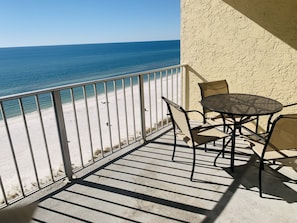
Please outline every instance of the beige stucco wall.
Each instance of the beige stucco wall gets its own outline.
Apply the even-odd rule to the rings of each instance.
[[[181,64],[189,64],[189,71],[185,79],[185,94],[188,96],[185,105],[188,109],[196,108],[201,109],[198,102],[200,99],[200,93],[197,84],[199,82],[223,79],[228,80],[230,92],[250,93],[270,97],[278,100],[284,104],[297,102],[297,0],[189,0],[181,0]]]

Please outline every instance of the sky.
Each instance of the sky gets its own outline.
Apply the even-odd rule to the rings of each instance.
[[[180,0],[0,0],[0,47],[30,46],[53,45],[96,43],[127,42],[149,41],[160,40],[175,40],[180,39]]]

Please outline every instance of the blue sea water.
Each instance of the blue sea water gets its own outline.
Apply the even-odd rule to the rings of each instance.
[[[19,93],[80,82],[99,79],[112,76],[119,75],[179,64],[180,60],[180,44],[179,40],[174,40],[170,41],[135,42],[123,43],[91,44],[71,45],[49,46],[23,47],[5,48],[0,48],[0,96],[4,96]]]
[[[0,48],[0,96],[4,96],[47,88],[59,86],[104,78],[113,76],[117,76],[142,71],[180,64],[180,43],[177,39],[170,41],[161,41],[99,44],[64,45],[58,46],[14,47],[16,48]],[[17,100],[3,102],[6,117],[13,117],[21,114],[20,108]],[[35,111],[36,109],[36,104],[33,97],[23,99],[25,113]],[[50,106],[50,99],[49,95],[40,95],[41,107],[46,107]],[[62,92],[62,101],[66,102],[70,101],[70,97],[69,92]],[[78,97],[82,97],[82,92],[76,92]],[[89,92],[94,92],[90,88]],[[102,90],[103,86],[98,88]],[[1,120],[3,115],[0,115]]]

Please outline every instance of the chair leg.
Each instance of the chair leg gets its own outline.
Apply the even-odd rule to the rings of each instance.
[[[223,143],[222,156],[224,159],[225,149],[225,138],[223,138]]]
[[[172,161],[174,161],[175,152],[176,148],[176,131],[174,127],[174,145],[172,157]]]
[[[216,166],[216,162],[218,158],[223,151],[225,149],[222,149],[215,158],[214,162],[214,166]]]
[[[190,180],[193,181],[193,177],[195,168],[196,158],[196,151],[194,147],[193,148],[193,159],[192,170]]]
[[[220,155],[221,153],[223,158],[224,158],[224,155],[225,149],[230,142],[231,141],[231,137],[227,142],[226,144],[225,141],[225,137],[223,140],[223,148],[222,149],[215,158],[214,162],[214,166],[216,166],[216,162],[218,158]]]
[[[225,144],[225,140],[226,141],[224,137],[223,139],[223,147],[222,156],[224,159],[224,154],[225,150],[224,150],[227,145],[228,145],[229,141]],[[226,134],[228,131],[228,126],[226,126],[226,123],[224,118],[223,120],[224,124],[223,126],[223,130]]]
[[[262,170],[264,170],[264,164],[263,160],[260,160],[259,173],[259,196],[262,197]]]
[[[176,135],[174,135],[174,146],[172,156],[172,161],[174,161],[175,152],[176,148]]]
[[[256,121],[256,133],[258,133],[259,125],[259,116],[257,116]]]

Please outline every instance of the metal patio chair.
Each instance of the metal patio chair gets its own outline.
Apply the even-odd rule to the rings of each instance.
[[[229,88],[228,84],[226,80],[217,80],[219,81],[215,81],[199,83],[198,84],[201,94],[201,99],[205,98],[206,97],[218,94],[229,94]],[[227,115],[222,116],[222,115],[209,110],[203,107],[204,119],[204,123],[208,122],[213,123],[213,121],[217,121],[221,120],[223,122],[224,126],[225,133],[228,129],[228,124],[233,123],[233,118],[237,118],[235,117],[231,117]],[[250,121],[252,121],[256,120],[256,133],[258,129],[258,117],[254,117],[256,118],[250,118],[249,122]]]
[[[202,99],[208,96],[219,94],[229,94],[229,89],[228,84],[226,80],[218,80],[220,81],[216,81],[208,82],[198,83],[201,93],[201,99]],[[203,107],[204,121],[205,124],[209,118],[211,120],[221,119],[222,117],[221,115],[213,112]],[[223,118],[224,123],[225,125],[225,121]]]
[[[287,115],[281,115],[276,118],[273,122],[267,137],[261,137],[256,135],[256,137],[248,138],[245,140],[250,142],[250,145],[254,153],[258,156],[259,160],[259,194],[262,198],[262,172],[264,169],[264,162],[271,162],[275,163],[275,161],[283,159],[292,158],[297,158],[297,114],[289,114]]]
[[[175,152],[176,148],[176,136],[179,136],[189,147],[193,149],[193,160],[192,169],[191,173],[190,180],[193,181],[193,176],[195,168],[196,156],[196,150],[199,146],[204,145],[210,142],[225,138],[229,135],[215,128],[223,125],[218,125],[202,124],[197,126],[193,128],[191,127],[190,122],[188,115],[189,112],[196,112],[203,117],[203,113],[195,110],[186,111],[180,106],[164,97],[161,98],[166,102],[169,114],[170,114],[174,132],[174,147],[172,157],[172,161],[174,161]],[[223,143],[223,147],[225,146]]]

